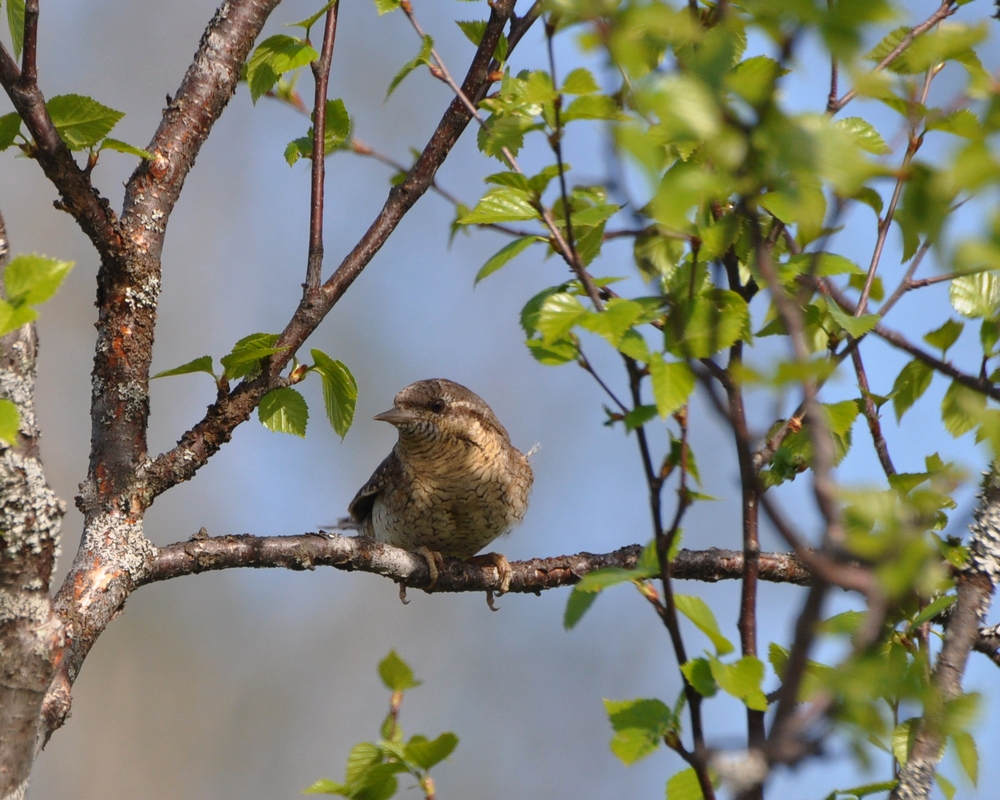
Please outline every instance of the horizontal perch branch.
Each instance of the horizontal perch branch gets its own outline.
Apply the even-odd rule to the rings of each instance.
[[[422,556],[366,538],[323,533],[268,537],[247,535],[211,537],[201,532],[189,540],[159,548],[144,584],[207,571],[243,567],[305,570],[325,566],[350,571],[362,571],[383,575],[412,588],[426,588],[430,582],[428,565]],[[606,554],[581,553],[559,557],[512,562],[511,593],[532,593],[573,584],[590,571],[605,567],[634,568],[642,552],[641,545],[631,545]],[[701,551],[682,550],[672,564],[673,578],[712,582],[742,578],[743,552],[713,548]],[[447,559],[431,592],[458,592],[498,590],[498,576],[495,567]],[[760,576],[762,580],[803,585],[810,583],[811,573],[793,554],[762,553],[760,557]]]

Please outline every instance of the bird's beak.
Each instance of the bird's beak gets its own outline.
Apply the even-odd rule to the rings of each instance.
[[[372,418],[377,421],[384,421],[396,426],[416,421],[417,417],[413,412],[409,410],[396,408],[394,408],[376,415]]]

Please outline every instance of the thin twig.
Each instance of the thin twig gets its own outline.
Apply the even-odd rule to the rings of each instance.
[[[874,73],[883,70],[897,59],[912,43],[915,39],[940,22],[952,15],[957,11],[958,6],[955,0],[944,0],[939,8],[926,20],[913,28],[909,33],[904,36],[892,51],[888,54],[873,68]],[[837,113],[846,105],[858,95],[858,89],[851,89],[844,96],[827,108],[832,113]]]
[[[334,2],[327,12],[322,46],[319,58],[311,64],[315,82],[315,94],[313,110],[313,126],[311,182],[310,222],[306,277],[304,290],[307,294],[318,290],[321,280],[321,274],[324,252],[323,231],[325,172],[326,103],[330,71],[337,29],[339,2]]]

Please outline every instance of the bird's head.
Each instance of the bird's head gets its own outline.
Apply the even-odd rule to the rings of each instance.
[[[479,396],[460,384],[444,379],[427,379],[408,385],[395,396],[393,408],[375,416],[374,420],[385,421],[397,427],[402,443],[413,443],[438,441],[442,444],[459,441],[482,447],[486,439],[497,436],[509,443],[509,436],[488,405]]]

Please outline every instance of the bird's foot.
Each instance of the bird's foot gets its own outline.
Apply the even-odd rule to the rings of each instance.
[[[470,558],[467,562],[488,566],[492,566],[497,570],[499,586],[496,591],[496,596],[501,596],[509,591],[513,572],[512,568],[506,557],[498,553],[488,553],[483,555]],[[500,610],[494,604],[494,590],[487,589],[487,603],[492,611]]]
[[[405,583],[401,582],[399,584],[399,599],[403,605],[407,605],[411,602],[407,597],[407,587]]]
[[[423,590],[430,591],[436,583],[440,573],[444,568],[444,563],[442,554],[425,546],[421,546],[412,551],[424,558],[427,564],[430,577],[430,582]]]

